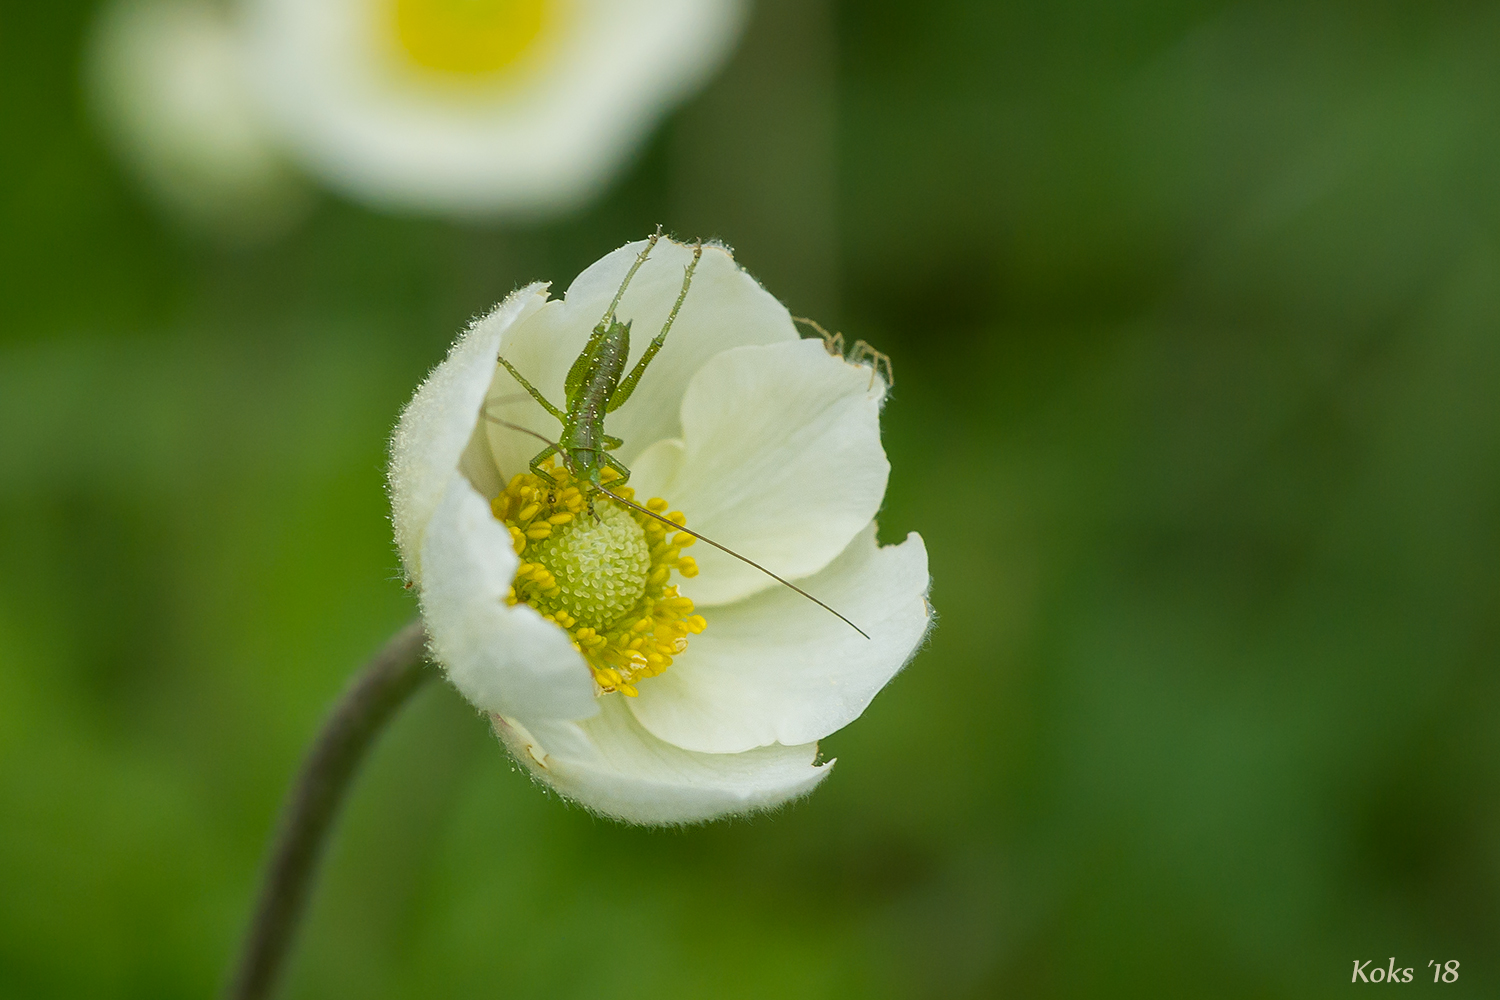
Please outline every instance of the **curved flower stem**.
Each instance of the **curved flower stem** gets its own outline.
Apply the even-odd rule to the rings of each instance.
[[[264,1000],[272,995],[310,891],[325,841],[352,778],[378,733],[408,698],[435,672],[424,661],[426,635],[420,619],[400,630],[354,679],[328,717],[284,806],[282,823],[265,875],[254,918],[244,942],[238,967],[225,995],[225,1000]]]

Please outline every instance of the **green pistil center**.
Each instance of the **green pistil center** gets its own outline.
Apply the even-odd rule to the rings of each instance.
[[[527,560],[543,564],[555,577],[560,593],[538,601],[540,611],[562,610],[582,624],[604,631],[635,607],[644,594],[652,564],[650,549],[643,529],[636,519],[615,505],[600,502],[595,507],[599,520],[585,514],[555,528],[549,537],[533,542],[527,552]]]
[[[546,478],[533,473],[517,474],[491,503],[492,514],[506,525],[519,560],[507,604],[528,604],[567,633],[588,665],[602,694],[616,691],[634,698],[638,681],[659,675],[687,648],[688,636],[701,633],[708,623],[670,580],[674,571],[687,579],[697,575],[696,562],[681,552],[695,541],[682,527],[687,518],[661,498],[652,498],[639,508],[619,505],[633,500],[634,492],[626,485],[613,488],[614,499],[608,499],[599,491],[592,506],[572,476],[554,461],[545,467]],[[612,470],[605,470],[604,482],[609,483]]]

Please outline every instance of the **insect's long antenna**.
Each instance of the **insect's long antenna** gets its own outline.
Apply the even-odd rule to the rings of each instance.
[[[663,523],[675,530],[683,532],[720,550],[749,565],[831,613],[868,640],[871,636],[846,617],[814,596],[759,564],[698,532],[688,528],[646,507],[627,499],[599,484],[590,484],[592,488],[629,507]],[[522,426],[494,416],[485,411],[483,417],[494,423],[532,436],[555,448],[561,447],[544,435]]]
[[[486,407],[507,405],[511,403],[523,401],[531,398],[528,393],[522,392],[506,394],[502,396],[487,398],[484,402]]]
[[[601,321],[601,326],[607,327],[614,316],[617,308],[629,284],[637,272],[644,263],[651,251],[662,236],[662,228],[659,223],[654,234],[648,238],[647,243],[630,268],[615,295]]]
[[[481,411],[483,418],[491,422],[532,436],[557,449],[561,450],[560,445],[543,435],[530,429],[495,416],[485,409]]]
[[[620,503],[655,519],[678,531],[684,532],[718,549],[751,566],[833,614],[865,638],[870,639],[869,635],[847,618],[819,599],[750,559],[705,536],[643,506],[626,499],[601,485],[593,484],[594,488]]]

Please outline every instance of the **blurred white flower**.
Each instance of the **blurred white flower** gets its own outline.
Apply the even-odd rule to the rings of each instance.
[[[221,9],[201,0],[123,0],[106,8],[97,23],[88,64],[90,97],[113,145],[131,170],[168,210],[193,227],[237,238],[275,234],[301,213],[309,198],[284,161],[243,81],[234,30]]]
[[[564,377],[643,244],[631,244],[593,264],[555,301],[542,283],[521,289],[464,333],[406,407],[393,438],[390,477],[396,537],[408,574],[417,587],[434,654],[458,689],[490,718],[511,753],[562,794],[600,813],[639,823],[680,823],[772,806],[810,790],[830,769],[817,761],[817,741],[854,720],[912,655],[930,623],[926,553],[919,535],[887,548],[876,545],[874,521],[889,473],[877,426],[886,386],[869,370],[828,354],[820,342],[799,339],[786,309],[737,266],[726,248],[706,247],[679,318],[634,394],[608,421],[636,497],[732,548],[792,579],[858,624],[871,638],[744,564],[700,544],[697,564],[681,552],[690,539],[600,497],[600,521],[589,517],[576,493],[548,487],[526,470],[542,443],[481,415],[556,436],[556,424],[495,361],[501,354],[553,402],[562,403]],[[663,240],[634,278],[618,310],[635,331],[632,363],[662,324],[678,293],[690,248]]]
[[[163,201],[190,217],[213,224],[219,217],[256,223],[265,206],[288,206],[288,160],[345,194],[380,207],[470,216],[497,213],[532,217],[577,206],[598,193],[667,111],[705,80],[731,50],[744,20],[745,0],[240,0],[233,8],[207,0],[118,0],[101,14],[89,67],[96,104],[124,157]]]
[[[744,13],[742,0],[244,0],[251,72],[257,94],[296,161],[335,188],[375,204],[461,214],[546,212],[578,205],[599,191],[662,116],[722,62],[737,37]]]

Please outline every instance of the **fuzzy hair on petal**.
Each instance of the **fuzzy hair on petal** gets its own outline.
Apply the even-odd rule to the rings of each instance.
[[[599,716],[581,723],[538,724],[497,716],[492,719],[495,731],[516,759],[525,765],[535,778],[592,812],[629,823],[657,826],[690,824],[773,809],[808,793],[831,772],[833,761],[819,763],[817,745],[768,747],[739,754],[705,754],[686,751],[656,739],[639,726],[618,699],[607,699]]]

